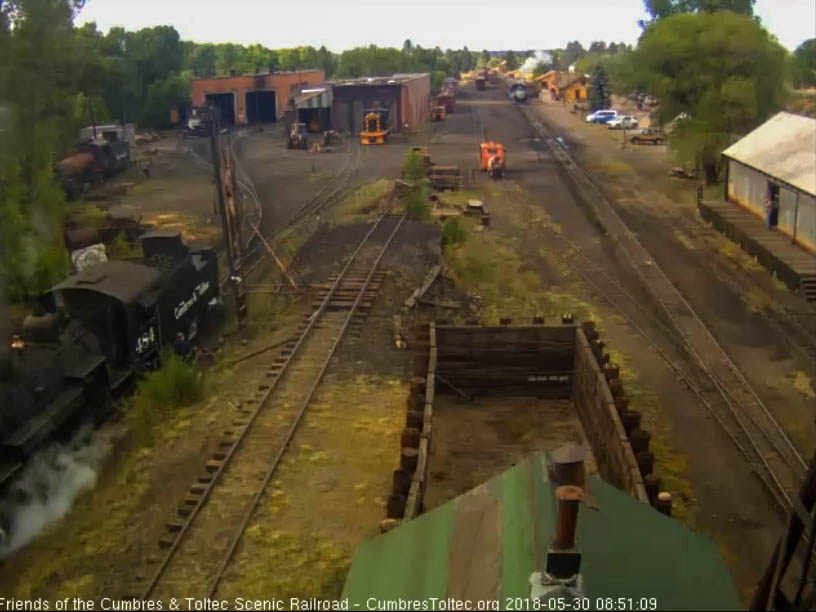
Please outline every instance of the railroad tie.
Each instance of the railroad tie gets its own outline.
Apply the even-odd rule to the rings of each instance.
[[[204,483],[195,483],[190,486],[189,490],[192,495],[201,495],[206,491],[207,487]]]
[[[177,514],[182,517],[187,517],[191,515],[194,507],[188,506],[183,505],[177,508]],[[160,541],[160,545],[162,545],[161,540]],[[163,540],[166,538],[162,538]],[[172,545],[172,539],[171,542]]]
[[[196,496],[190,496],[185,496],[182,503],[184,506],[193,507],[197,506],[200,501],[200,497]]]

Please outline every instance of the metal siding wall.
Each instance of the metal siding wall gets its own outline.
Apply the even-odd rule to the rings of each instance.
[[[430,102],[430,79],[428,75],[423,76],[406,81],[403,85],[402,123],[407,124],[410,129],[416,128],[428,115]]]
[[[362,115],[365,108],[364,101],[360,100],[354,100],[351,105],[352,110],[352,114],[350,119],[351,123],[351,127],[350,131],[354,134],[358,134],[361,132],[362,122]]]
[[[799,197],[799,208],[797,218],[796,237],[796,241],[812,251],[816,249],[816,198],[800,192]]]
[[[764,218],[765,210],[765,199],[768,179],[763,175],[733,160],[729,160],[729,181],[728,190],[729,198]]]
[[[778,228],[785,233],[792,236],[794,232],[794,225],[796,201],[796,193],[784,187],[780,187],[779,201]]]

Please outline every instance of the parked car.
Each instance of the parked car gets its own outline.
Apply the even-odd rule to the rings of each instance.
[[[636,117],[628,115],[621,115],[608,121],[607,124],[608,129],[633,129],[638,128],[639,124]]]
[[[664,144],[666,141],[665,133],[660,130],[649,128],[645,129],[642,129],[629,138],[630,142],[635,144],[650,143],[657,145]]]
[[[586,121],[592,123],[606,123],[612,119],[617,118],[618,114],[616,110],[598,110],[591,114],[586,116]]]

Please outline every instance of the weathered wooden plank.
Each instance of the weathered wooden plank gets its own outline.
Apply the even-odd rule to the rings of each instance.
[[[420,483],[417,481],[413,481],[411,485],[406,503],[404,518],[409,519],[415,518],[418,514],[419,506],[421,502],[420,489]]]

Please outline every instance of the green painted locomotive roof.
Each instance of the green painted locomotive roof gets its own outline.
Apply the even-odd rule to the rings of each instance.
[[[475,489],[391,531],[361,544],[355,553],[343,592],[352,609],[369,609],[379,602],[392,602],[398,599],[429,602],[432,598],[498,601],[502,610],[512,605],[511,598],[530,598],[532,574],[543,567],[555,522],[554,485],[548,481],[545,455],[535,454]],[[638,609],[638,604],[650,605],[650,597],[658,609],[693,610],[729,610],[741,608],[733,584],[715,546],[709,540],[593,476],[587,482],[598,509],[581,506],[577,539],[582,556],[581,569],[583,593],[594,610],[600,608],[598,598],[610,598],[629,610]]]

